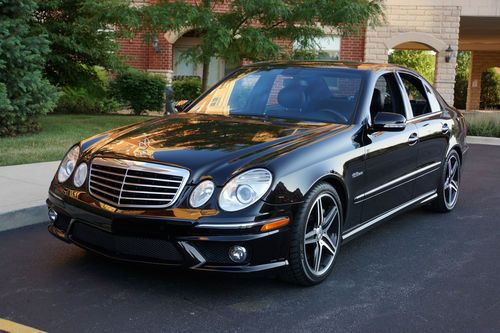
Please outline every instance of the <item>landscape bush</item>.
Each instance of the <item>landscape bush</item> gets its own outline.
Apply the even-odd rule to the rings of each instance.
[[[176,101],[185,100],[193,100],[198,97],[201,93],[202,83],[199,78],[187,78],[173,81],[172,86],[174,93],[174,98]]]
[[[141,115],[145,110],[154,111],[159,111],[163,108],[166,80],[159,76],[136,70],[130,69],[117,75],[116,79],[111,82],[111,89],[114,96],[131,108],[136,115]]]

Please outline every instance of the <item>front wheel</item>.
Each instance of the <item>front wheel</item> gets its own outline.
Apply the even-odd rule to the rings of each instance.
[[[434,211],[441,212],[449,212],[454,209],[458,200],[460,186],[461,162],[458,153],[454,150],[452,150],[446,160],[443,170],[440,183],[437,190],[438,197],[432,202],[431,207]]]
[[[340,249],[342,217],[342,211],[341,202],[337,192],[334,187],[327,183],[319,183],[309,192],[304,203],[298,213],[291,229],[291,239],[289,251],[289,265],[283,274],[284,280],[303,285],[313,285],[321,282],[329,275],[333,268],[337,256]]]

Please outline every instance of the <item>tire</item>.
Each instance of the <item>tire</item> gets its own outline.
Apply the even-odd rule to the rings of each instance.
[[[437,190],[438,197],[430,204],[431,210],[442,213],[446,213],[453,210],[457,203],[460,190],[461,163],[460,158],[456,150],[452,150],[446,159],[442,172],[441,178]],[[450,178],[450,172],[452,173]]]
[[[331,273],[340,249],[341,237],[341,228],[343,220],[341,201],[337,192],[334,187],[327,183],[319,183],[310,190],[298,212],[291,228],[291,233],[289,249],[289,264],[280,276],[286,281],[301,285],[308,286],[320,283]],[[322,218],[318,219],[320,210]]]

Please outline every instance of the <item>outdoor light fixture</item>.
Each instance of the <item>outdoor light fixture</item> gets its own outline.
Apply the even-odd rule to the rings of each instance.
[[[155,51],[155,53],[161,53],[161,49],[159,45],[159,40],[157,36],[155,36],[153,40],[153,41],[152,45]]]
[[[454,51],[451,46],[450,44],[447,49],[445,51],[445,59],[446,63],[449,63],[453,55],[453,51]]]

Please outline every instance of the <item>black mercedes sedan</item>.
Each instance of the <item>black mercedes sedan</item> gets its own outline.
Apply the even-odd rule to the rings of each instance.
[[[49,231],[58,238],[86,249],[116,259],[211,271],[248,272],[275,270],[285,279],[303,285],[311,285],[323,281],[332,271],[342,244],[391,217],[420,205],[425,205],[438,212],[449,212],[455,207],[459,195],[461,166],[467,149],[465,142],[466,130],[463,115],[445,102],[429,83],[410,70],[390,65],[331,62],[268,62],[243,66],[194,101],[178,104],[179,113],[102,133],[75,144],[64,158],[51,184],[47,201],[50,221]]]

